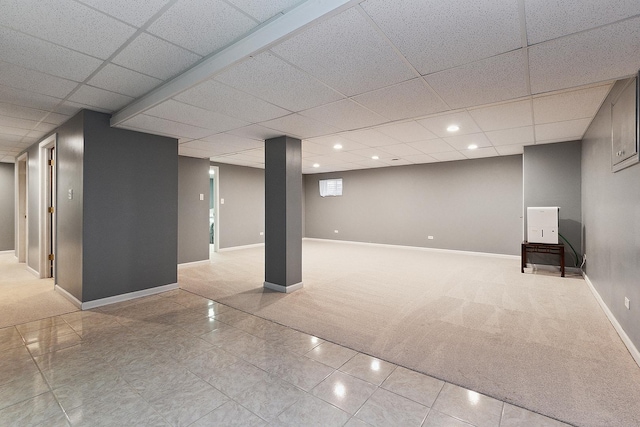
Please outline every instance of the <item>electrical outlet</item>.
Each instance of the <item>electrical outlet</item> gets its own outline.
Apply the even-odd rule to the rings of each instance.
[[[261,232],[259,233],[261,237],[262,236],[264,235],[264,232]]]
[[[625,297],[624,302],[625,302],[625,306],[629,311],[630,307],[630,302],[629,298]]]
[[[428,238],[428,240],[433,240],[434,238],[434,236],[429,235]]]

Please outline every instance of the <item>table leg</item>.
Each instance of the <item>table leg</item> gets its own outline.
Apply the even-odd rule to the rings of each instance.
[[[524,273],[524,269],[526,265],[526,248],[524,244],[522,244],[521,247],[521,273]]]
[[[565,253],[564,248],[561,248],[560,252],[561,270],[561,277],[565,277]]]

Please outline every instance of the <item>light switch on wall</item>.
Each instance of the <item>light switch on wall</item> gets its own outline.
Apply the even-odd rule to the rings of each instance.
[[[220,200],[220,204],[224,204],[224,198],[221,198]]]
[[[68,189],[68,199],[71,200],[73,199],[73,189]]]
[[[203,201],[204,199],[204,194],[200,193],[199,198],[200,201]]]

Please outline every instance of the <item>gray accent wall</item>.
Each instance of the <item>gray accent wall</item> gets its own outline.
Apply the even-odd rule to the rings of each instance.
[[[615,173],[611,172],[611,130],[610,101],[625,82],[617,82],[588,129],[582,141],[582,203],[584,243],[586,261],[584,269],[589,279],[609,309],[636,347],[640,348],[640,193],[638,189],[640,183],[640,163]],[[624,297],[630,298],[630,310],[625,309]]]
[[[306,237],[400,245],[514,255],[518,255],[522,238],[522,155],[449,162],[320,174],[304,176],[305,194],[305,223]],[[319,179],[343,178],[343,196],[322,198],[319,194]],[[434,240],[427,239],[430,234]]]
[[[580,266],[582,254],[581,245],[582,218],[581,197],[581,141],[576,141],[561,143],[524,146],[523,169],[524,191],[524,238],[527,239],[527,230],[526,207],[559,206],[559,231],[575,249],[578,255],[578,261],[576,265],[575,256],[570,246],[565,242],[565,254],[567,266]],[[533,263],[558,265],[557,256],[549,256],[534,254],[530,258]]]
[[[14,164],[10,163],[0,163],[0,251],[13,250],[15,245],[15,177]]]
[[[209,259],[209,214],[210,192],[210,176],[209,172],[210,164],[209,159],[201,159],[179,156],[178,161],[178,264],[200,261]],[[200,194],[204,194],[204,200],[200,200]]]
[[[265,231],[265,171],[261,169],[212,162],[211,165],[219,167],[219,183],[220,193],[217,198],[224,198],[225,203],[220,205],[220,211],[217,218],[220,224],[219,249],[264,243],[264,236],[259,233]]]

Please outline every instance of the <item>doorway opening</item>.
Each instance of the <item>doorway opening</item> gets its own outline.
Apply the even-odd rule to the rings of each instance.
[[[15,254],[19,263],[26,263],[28,260],[28,253],[27,249],[28,235],[27,219],[28,205],[27,191],[28,186],[27,173],[28,157],[26,152],[16,159],[15,174],[16,191],[15,214],[16,227],[15,248]]]
[[[39,270],[40,278],[55,278],[56,218],[56,134],[53,134],[39,144],[40,178],[39,229],[40,234],[39,242],[40,268]]]
[[[211,166],[209,172],[210,176],[209,197],[210,195],[209,214],[209,236],[210,252],[218,252],[219,248],[220,225],[219,204],[219,167],[215,166]]]

